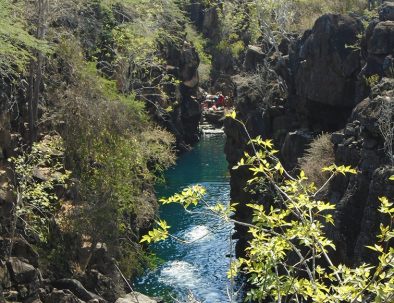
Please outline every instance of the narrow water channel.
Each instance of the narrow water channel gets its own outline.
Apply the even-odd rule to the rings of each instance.
[[[218,219],[210,216],[199,214],[187,214],[179,205],[168,205],[161,208],[161,217],[167,221],[171,227],[172,233],[176,237],[193,242],[189,244],[180,243],[172,238],[152,246],[153,252],[164,262],[159,267],[148,272],[135,282],[136,289],[147,294],[164,298],[168,302],[174,302],[173,297],[182,300],[191,292],[200,302],[213,303],[222,303],[228,301],[227,290],[229,283],[226,276],[230,260],[228,257],[234,244],[229,242],[233,226]],[[211,137],[204,137],[201,141],[192,151],[181,156],[174,167],[168,170],[166,174],[166,184],[157,187],[158,196],[167,197],[190,185],[200,184],[206,187],[207,191],[206,199],[208,203],[213,205],[219,202],[225,204],[229,203],[229,194],[230,190],[227,164],[223,150],[225,138],[221,135]],[[205,211],[202,205],[194,209],[200,211]]]

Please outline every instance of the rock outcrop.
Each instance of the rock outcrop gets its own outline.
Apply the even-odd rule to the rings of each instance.
[[[188,150],[194,144],[198,142],[199,138],[199,132],[198,128],[202,112],[200,105],[198,101],[199,79],[198,69],[200,62],[199,57],[194,47],[189,43],[185,41],[182,46],[176,45],[163,45],[163,53],[166,59],[172,75],[180,79],[181,83],[177,86],[169,85],[169,94],[175,95],[175,100],[169,111],[156,104],[152,108],[152,112],[156,121],[170,131],[176,137],[177,145],[177,149],[182,152]]]
[[[133,293],[128,294],[124,297],[118,299],[115,303],[160,303],[160,302],[156,300],[146,296],[142,294],[137,292],[133,292]]]
[[[290,53],[290,64],[292,68],[291,72],[294,80],[294,87],[295,93],[299,99],[317,106],[321,104],[327,106],[343,108],[352,108],[355,103],[354,97],[355,93],[355,86],[360,68],[359,52],[351,46],[356,44],[358,35],[362,32],[363,26],[360,20],[354,17],[346,15],[337,15],[329,14],[321,17],[317,20],[312,30],[305,32],[300,42],[296,43],[295,47]]]
[[[341,255],[341,259],[348,263],[367,261],[373,262],[373,256],[365,246],[373,244],[380,224],[383,220],[380,214],[377,210],[379,205],[378,200],[380,196],[394,197],[394,184],[387,179],[394,174],[392,154],[385,152],[384,143],[388,138],[383,135],[380,126],[382,117],[386,114],[391,115],[391,122],[394,118],[394,80],[385,78],[372,89],[371,95],[356,106],[348,123],[344,129],[333,134],[332,140],[335,146],[335,159],[338,164],[352,165],[358,169],[359,173],[348,178],[338,177],[331,184],[328,199],[337,205],[335,217],[337,235],[338,251]]]
[[[94,303],[119,302],[132,302],[147,303],[160,302],[159,300],[153,299],[139,293],[133,293],[126,296],[123,289],[122,280],[113,260],[105,249],[101,248],[96,248],[84,274],[77,279],[71,278],[51,279],[47,274],[43,275],[40,270],[40,264],[38,264],[36,259],[31,259],[32,252],[30,246],[26,241],[24,249],[21,244],[17,244],[20,239],[15,239],[15,245],[19,247],[13,250],[19,256],[5,257],[3,249],[9,245],[2,246],[1,251],[2,255],[0,261],[0,302],[57,303]],[[34,250],[34,257],[38,255]],[[5,240],[2,240],[3,245]]]

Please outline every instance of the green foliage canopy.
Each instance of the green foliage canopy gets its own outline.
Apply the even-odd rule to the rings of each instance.
[[[8,0],[0,0],[0,75],[7,76],[15,75],[19,72],[23,72],[27,63],[32,59],[32,50],[39,50],[47,53],[50,49],[46,41],[42,41],[37,39],[26,30],[27,25],[22,16],[22,6],[18,3],[12,2]]]

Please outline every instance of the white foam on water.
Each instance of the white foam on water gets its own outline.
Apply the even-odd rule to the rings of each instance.
[[[164,266],[161,270],[159,278],[159,282],[182,290],[185,294],[190,292],[195,295],[201,302],[208,303],[221,303],[224,301],[222,299],[223,295],[216,289],[207,283],[199,273],[197,268],[188,262],[176,260],[177,261],[171,261]]]
[[[207,291],[202,291],[202,293],[200,295],[204,301],[202,302],[213,303],[223,303],[223,296],[217,292],[213,291],[205,290]]]
[[[159,279],[159,282],[166,284],[170,286],[174,286],[183,288],[188,289],[193,289],[196,285],[200,285],[200,279],[198,271],[193,265],[187,262],[183,261],[171,261],[164,266],[161,271]]]
[[[192,228],[185,233],[185,240],[192,242],[201,240],[205,240],[209,238],[210,236],[210,232],[207,226],[201,225],[197,225]]]

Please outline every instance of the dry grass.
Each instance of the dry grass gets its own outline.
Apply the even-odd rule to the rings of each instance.
[[[295,0],[296,12],[296,25],[298,29],[302,31],[311,28],[318,17],[325,13],[341,13],[345,14],[350,12],[361,13],[367,8],[367,0],[326,0],[328,1],[314,0],[303,1]]]
[[[326,133],[317,137],[310,145],[303,157],[299,159],[299,165],[311,182],[314,182],[318,188],[322,186],[327,180],[330,175],[322,171],[323,167],[331,165],[335,161],[334,154],[334,146],[331,140],[331,135]]]

